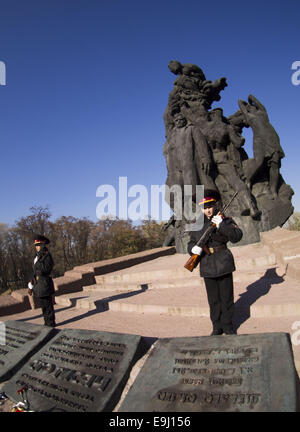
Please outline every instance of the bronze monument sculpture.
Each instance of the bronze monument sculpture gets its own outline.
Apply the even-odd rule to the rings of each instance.
[[[220,92],[227,87],[226,77],[222,77],[214,81],[207,80],[201,68],[193,64],[182,64],[177,61],[171,61],[168,66],[170,71],[177,76],[173,89],[170,93],[167,107],[164,114],[166,137],[163,151],[165,156],[168,174],[166,184],[170,188],[176,184],[183,190],[185,185],[191,185],[192,195],[195,199],[195,189],[198,184],[220,193],[222,202],[228,202],[237,190],[239,193],[231,208],[231,215],[243,230],[244,236],[239,245],[254,243],[260,240],[259,233],[283,225],[293,212],[291,198],[294,193],[291,187],[285,183],[280,173],[281,160],[285,155],[281,147],[278,135],[271,124],[265,107],[257,98],[250,94],[247,101],[238,100],[239,110],[229,117],[224,116],[222,108],[211,109],[213,102],[221,100]],[[166,194],[166,200],[174,213],[171,220],[166,225],[166,238],[164,245],[175,243],[177,252],[186,253],[189,234],[185,226],[193,221],[183,216],[177,217],[177,211],[172,194]],[[243,147],[245,140],[242,134],[244,128],[250,128],[253,132],[253,158],[249,158]],[[184,204],[184,191],[182,197],[182,207]],[[193,202],[194,209],[197,204]]]

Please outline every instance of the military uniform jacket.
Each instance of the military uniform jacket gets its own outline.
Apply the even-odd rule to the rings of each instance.
[[[54,286],[53,281],[50,275],[54,265],[52,257],[47,248],[44,247],[37,255],[37,260],[34,260],[33,269],[33,278],[35,282],[33,289],[34,295],[37,297],[45,297],[54,294]]]
[[[216,278],[231,273],[235,270],[234,258],[230,250],[226,248],[208,255],[203,250],[200,256],[200,276],[207,278]],[[210,248],[217,247],[217,246],[226,245],[228,241],[235,243],[241,240],[243,234],[241,230],[230,217],[225,217],[217,230],[216,227],[205,244]],[[193,248],[210,224],[210,221],[205,217],[204,227],[198,231],[192,231],[190,234],[190,241],[188,244],[188,253],[192,256],[191,249]]]

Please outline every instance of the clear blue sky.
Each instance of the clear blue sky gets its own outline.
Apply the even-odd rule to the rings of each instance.
[[[0,60],[6,64],[6,86],[0,86],[1,167],[0,174],[1,222],[12,224],[17,218],[28,215],[30,206],[48,205],[54,218],[62,216],[87,217],[96,221],[97,187],[103,184],[118,185],[119,176],[128,176],[128,186],[141,183],[149,188],[151,184],[165,184],[167,172],[163,155],[164,133],[163,115],[175,77],[168,69],[169,60],[176,59],[183,63],[195,63],[202,68],[207,78],[213,81],[222,76],[227,77],[228,87],[221,93],[222,99],[212,107],[222,106],[227,117],[238,109],[237,98],[246,99],[251,92],[266,106],[271,122],[279,134],[286,158],[282,160],[281,172],[286,182],[292,186],[295,192],[293,199],[295,210],[300,211],[300,137],[299,114],[300,86],[294,86],[291,81],[293,61],[300,61],[299,40],[300,0],[272,1],[225,1],[204,2],[197,0],[30,0],[0,0]],[[251,136],[248,135],[245,149],[251,157]]]

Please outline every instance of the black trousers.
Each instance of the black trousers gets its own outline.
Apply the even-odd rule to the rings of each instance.
[[[56,326],[55,325],[55,315],[52,295],[50,296],[44,297],[40,297],[38,298],[39,304],[42,309],[45,325],[52,327]]]
[[[204,278],[207,294],[208,301],[210,308],[210,317],[213,325],[213,329],[216,330],[222,329],[223,331],[228,330],[233,330],[233,322],[232,324],[234,310],[234,306],[233,283],[232,273],[219,277],[215,278]]]

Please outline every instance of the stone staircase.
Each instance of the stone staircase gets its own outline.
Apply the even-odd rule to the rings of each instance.
[[[128,312],[139,312],[157,314],[165,313],[173,315],[190,316],[209,316],[209,313],[203,279],[199,277],[199,272],[198,268],[191,273],[183,267],[188,257],[187,255],[175,254],[175,255],[160,257],[145,263],[104,275],[95,276],[96,284],[85,286],[82,291],[56,297],[56,303],[65,306],[73,306],[77,308],[90,310],[99,309]],[[271,252],[268,246],[257,244],[232,248],[232,252],[235,256],[236,268],[234,275],[234,280],[237,298],[244,292],[247,286],[261,280],[265,283],[268,280],[278,276],[275,270],[279,272],[283,270],[277,266],[275,254]]]

